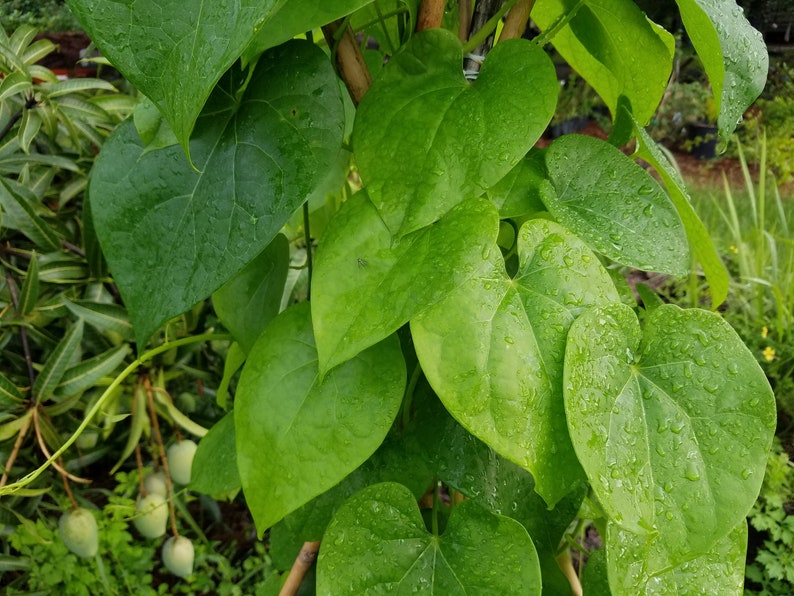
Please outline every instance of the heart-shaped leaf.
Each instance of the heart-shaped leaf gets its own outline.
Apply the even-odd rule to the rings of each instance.
[[[774,431],[776,414],[774,396],[761,368],[735,332],[719,315],[701,310],[684,310],[672,305],[660,306],[648,314],[643,333],[633,309],[621,303],[589,310],[572,324],[565,356],[565,407],[574,447],[599,500],[610,519],[624,529],[639,535],[658,536],[659,545],[674,565],[708,551],[746,516],[759,491]]]
[[[728,596],[739,596],[743,594],[748,532],[746,520],[742,520],[737,527],[715,543],[708,552],[696,555],[683,562],[671,562],[671,557],[661,547],[661,541],[653,537],[639,536],[622,529],[616,524],[607,524],[606,547],[608,576],[612,596],[696,594],[716,594]]]
[[[574,10],[574,15],[551,39],[555,48],[576,71],[597,91],[613,114],[617,115],[619,102],[627,100],[636,119],[645,125],[655,112],[664,92],[673,65],[674,39],[670,33],[652,23],[634,3],[623,0],[585,0],[581,2],[566,0],[545,0],[533,8],[532,17],[542,30],[546,31],[554,28],[564,16]]]
[[[191,141],[193,159],[202,172],[194,171],[177,145],[148,152],[128,119],[104,145],[94,168],[90,192],[95,227],[103,249],[130,314],[140,347],[160,324],[208,296],[262,251],[336,160],[343,134],[343,105],[333,69],[321,49],[306,42],[293,41],[264,54],[241,99],[237,97],[241,81],[230,73],[215,91]]]
[[[619,296],[609,276],[596,257],[581,241],[554,222],[532,219],[521,228],[518,240],[520,267],[514,280],[506,275],[501,255],[495,249],[490,265],[444,300],[411,321],[416,351],[427,379],[450,413],[468,430],[503,456],[532,472],[537,484],[536,489],[550,507],[572,490],[583,474],[567,435],[562,393],[563,357],[567,332],[574,318],[587,306],[618,301]]]
[[[319,594],[358,594],[394,591],[398,593],[462,594],[541,594],[541,579],[536,551],[526,531],[518,522],[489,512],[471,501],[464,501],[453,509],[445,533],[439,537],[428,533],[414,497],[408,489],[398,484],[384,483],[366,488],[350,498],[336,514],[325,534],[318,560],[317,587]]]
[[[544,153],[549,182],[541,184],[541,198],[549,211],[557,220],[584,240],[597,251],[622,264],[640,269],[682,275],[689,271],[690,259],[686,233],[676,210],[661,186],[636,163],[610,144],[592,137],[581,135],[567,135],[555,141]]]
[[[437,302],[468,279],[482,266],[484,254],[494,245],[498,232],[498,216],[494,207],[484,200],[471,200],[457,206],[435,225],[418,231],[395,242],[372,204],[363,192],[345,203],[335,217],[318,252],[312,285],[313,291],[312,310],[321,369],[323,373],[391,334],[417,313]]]
[[[153,101],[164,115],[186,152],[196,151],[188,143],[196,121],[215,84],[239,56],[274,9],[286,0],[240,0],[231,6],[224,2],[206,2],[202,0],[183,0],[179,2],[83,0],[69,0],[68,5],[99,49],[127,79]]]
[[[260,534],[286,515],[336,484],[365,461],[382,443],[400,406],[406,379],[405,365],[396,336],[388,338],[331,371],[320,382],[309,304],[302,303],[288,309],[275,318],[260,336],[251,351],[241,374],[234,409],[238,467],[246,500]]]
[[[765,86],[768,69],[768,54],[762,35],[751,26],[744,15],[743,9],[734,2],[715,0],[676,0],[687,33],[701,60],[713,91],[718,114],[717,121],[722,138],[726,142],[742,118],[744,111],[754,102]]]
[[[479,196],[509,172],[535,143],[552,117],[558,91],[558,83],[552,62],[541,48],[525,40],[511,40],[497,45],[487,58],[475,83],[470,85],[462,74],[462,45],[455,35],[440,29],[430,29],[416,35],[388,63],[361,102],[354,125],[353,138],[356,161],[371,197],[391,234],[401,236],[432,223],[461,201]]]

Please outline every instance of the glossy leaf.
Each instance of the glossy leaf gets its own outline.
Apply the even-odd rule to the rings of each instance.
[[[659,547],[665,551],[673,565],[708,551],[746,516],[759,492],[775,426],[775,399],[761,368],[735,332],[720,316],[703,310],[682,310],[672,305],[660,306],[647,315],[643,332],[631,307],[618,304],[589,310],[571,325],[565,360],[565,407],[574,446],[594,491],[609,518],[625,530],[648,537],[658,534]]]
[[[589,244],[593,249],[618,262],[638,269],[680,275],[686,274],[690,266],[689,249],[684,228],[672,203],[659,184],[637,164],[614,147],[604,141],[583,135],[567,135],[555,141],[544,153],[549,182],[541,184],[541,198],[549,211],[561,223]]]
[[[514,520],[491,513],[470,501],[465,501],[454,508],[445,532],[441,537],[428,534],[414,497],[408,489],[398,484],[382,483],[365,489],[355,495],[337,512],[324,537],[318,561],[317,590],[319,594],[413,592],[436,594],[476,593],[481,594],[541,594],[541,579],[536,552],[526,530]]]
[[[627,100],[636,119],[645,124],[655,112],[664,92],[673,65],[674,39],[670,33],[650,22],[635,3],[622,0],[545,0],[535,5],[531,17],[545,33],[553,28],[561,17],[574,10],[573,16],[551,39],[555,48],[566,60],[600,95],[614,116],[618,114],[618,104]]]
[[[739,596],[743,594],[748,529],[746,521],[742,520],[738,525],[722,538],[706,553],[700,554],[680,563],[672,562],[670,556],[661,547],[661,541],[632,534],[613,524],[607,525],[606,546],[608,573],[612,596],[633,596],[637,594],[652,596],[676,596],[680,594],[714,594]]]
[[[436,224],[394,241],[375,208],[363,192],[345,203],[335,217],[317,254],[313,283],[312,311],[322,374],[394,332],[412,317],[445,297],[448,292],[461,285],[482,265],[484,256],[494,243],[498,232],[498,216],[493,206],[482,200],[468,201],[454,208]]]
[[[287,309],[271,322],[252,348],[241,375],[234,408],[238,466],[246,499],[260,534],[289,513],[336,484],[365,461],[383,441],[399,408],[405,384],[405,366],[396,337],[392,336],[331,371],[320,382],[309,304],[303,303]]]
[[[102,54],[138,89],[151,99],[166,117],[185,151],[198,117],[213,88],[227,69],[231,66],[274,10],[284,0],[240,0],[232,5],[194,0],[166,3],[93,0],[69,0],[68,4]]]
[[[650,164],[660,176],[680,216],[695,258],[700,263],[710,288],[712,309],[715,309],[727,299],[729,287],[729,276],[709,234],[692,206],[684,183],[675,167],[665,156],[647,132],[635,122],[635,133],[638,143],[636,155]]]
[[[768,68],[768,55],[762,35],[752,27],[745,17],[742,9],[734,0],[676,0],[688,36],[696,50],[708,77],[714,96],[719,132],[726,143],[742,117],[744,112],[758,97],[765,86]]]
[[[507,218],[521,216],[531,213],[545,210],[540,195],[540,186],[546,175],[544,156],[544,150],[533,149],[503,178],[493,187],[487,191],[487,197],[499,210],[500,218]]]
[[[271,319],[278,313],[289,266],[289,243],[283,234],[277,234],[265,250],[256,257],[236,275],[213,294],[212,298],[213,306],[221,321],[246,353],[250,350],[260,333]]]
[[[190,484],[190,489],[213,496],[233,494],[241,488],[241,482],[237,467],[237,459],[234,420],[233,412],[229,412],[215,424],[201,440],[194,456]]]
[[[230,74],[216,90],[192,138],[193,158],[201,173],[193,170],[178,146],[147,152],[131,121],[123,123],[104,146],[92,173],[91,204],[97,233],[132,320],[138,342],[141,347],[158,326],[210,294],[259,254],[310,192],[336,158],[342,140],[343,122],[340,89],[326,56],[317,46],[295,41],[275,49],[262,58],[238,105],[236,97],[240,81]]]
[[[391,234],[402,236],[432,223],[461,201],[478,196],[496,183],[514,167],[540,136],[553,115],[558,89],[557,79],[550,59],[540,48],[524,40],[511,40],[497,45],[489,54],[475,83],[470,85],[461,73],[462,45],[454,35],[441,29],[430,29],[417,34],[389,62],[360,103],[354,127],[353,138],[356,162],[371,197]]]
[[[556,223],[533,219],[521,228],[518,243],[520,266],[514,280],[506,275],[501,255],[492,250],[490,266],[438,304],[410,322],[417,354],[429,382],[451,414],[470,432],[508,459],[532,472],[537,484],[536,489],[550,507],[570,491],[583,475],[567,434],[562,393],[563,357],[567,332],[574,318],[587,306],[618,301],[619,297],[610,278],[593,253],[579,240]]]

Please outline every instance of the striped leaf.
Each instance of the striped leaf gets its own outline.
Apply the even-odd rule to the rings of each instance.
[[[124,360],[130,351],[130,347],[125,344],[88,359],[66,370],[59,384],[55,390],[55,396],[63,398],[77,394],[95,385],[102,378],[113,373]]]
[[[43,402],[51,397],[63,378],[64,374],[73,358],[75,352],[79,347],[82,339],[84,325],[83,320],[79,319],[67,332],[64,337],[58,344],[45,363],[34,384],[33,393],[37,403]]]

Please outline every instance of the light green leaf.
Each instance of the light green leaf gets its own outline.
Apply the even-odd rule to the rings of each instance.
[[[44,251],[59,251],[61,247],[57,236],[37,212],[33,205],[38,200],[31,192],[9,179],[0,177],[0,207],[3,211],[2,225],[7,228],[19,230]]]
[[[454,34],[440,29],[430,29],[417,34],[391,58],[360,104],[353,132],[355,159],[371,198],[392,235],[402,236],[432,223],[461,201],[479,196],[509,172],[535,143],[552,117],[559,88],[552,62],[540,48],[524,40],[511,40],[498,44],[489,54],[475,83],[470,85],[461,73],[462,45]]]
[[[671,34],[650,22],[635,3],[622,0],[544,0],[533,7],[532,18],[542,30],[548,31],[561,17],[574,10],[574,16],[551,40],[555,48],[565,59],[600,95],[614,116],[618,116],[618,104],[627,100],[636,119],[645,125],[654,113],[663,95],[673,65],[674,39]]]
[[[567,135],[554,141],[544,154],[549,181],[540,185],[541,198],[549,211],[561,223],[589,244],[593,249],[622,264],[645,270],[681,275],[689,271],[690,263],[689,248],[684,227],[671,201],[659,184],[637,164],[613,146],[596,138],[582,135]]]
[[[768,54],[762,35],[751,26],[745,17],[742,8],[733,0],[676,0],[687,34],[699,56],[711,84],[718,115],[717,122],[721,136],[726,143],[742,117],[743,113],[758,97],[765,86],[768,68]]]
[[[31,89],[32,87],[32,82],[29,76],[20,72],[12,72],[4,77],[0,83],[0,102],[4,102],[15,95],[21,94]]]
[[[661,540],[638,536],[620,528],[617,524],[608,524],[606,539],[607,566],[612,596],[633,596],[640,594],[651,596],[677,596],[681,594],[718,594],[722,596],[741,596],[744,592],[745,570],[747,543],[747,522],[743,520],[707,552],[679,563],[673,562],[661,546]]]
[[[271,14],[285,0],[241,0],[232,4],[192,0],[164,3],[147,0],[143,2],[92,0],[69,0],[68,5],[99,49],[128,80],[155,103],[169,122],[185,152],[189,153],[188,142],[199,115],[214,86],[235,61]]]
[[[133,330],[125,308],[119,305],[94,302],[89,300],[69,300],[63,297],[63,304],[76,316],[81,318],[101,332],[109,331],[117,334],[126,341],[133,338]]]
[[[92,78],[78,78],[59,81],[54,84],[45,86],[44,90],[50,99],[66,95],[88,91],[103,90],[113,92],[117,92],[116,87],[109,82],[102,79]]]
[[[216,392],[216,401],[217,405],[225,410],[228,406],[228,396],[229,386],[233,377],[242,366],[246,358],[246,354],[237,342],[233,342],[229,347],[224,364],[223,376]]]
[[[325,0],[321,2],[304,2],[292,0],[283,3],[272,15],[243,53],[242,58],[244,63],[252,61],[260,54],[267,49],[277,46],[299,34],[312,30],[343,17],[374,0]]]
[[[213,306],[221,321],[246,353],[250,351],[258,336],[272,318],[278,313],[289,267],[289,242],[283,234],[277,234],[264,251],[257,256],[236,275],[213,294],[212,298]]]
[[[729,288],[729,275],[705,227],[692,206],[684,183],[677,171],[644,129],[635,122],[635,134],[638,142],[636,156],[648,162],[660,176],[680,216],[695,257],[700,263],[710,288],[712,304],[712,309],[715,309],[726,300]]]
[[[60,383],[69,365],[73,360],[82,340],[83,332],[83,319],[78,319],[68,330],[47,359],[37,377],[33,387],[33,395],[37,403],[43,402],[53,395],[54,391]]]
[[[66,370],[54,393],[59,399],[69,397],[79,393],[95,385],[99,380],[115,371],[130,351],[130,347],[125,344],[88,359]]]
[[[563,357],[567,333],[572,321],[587,306],[618,301],[619,296],[609,276],[596,257],[581,241],[554,222],[532,219],[520,229],[518,244],[520,266],[514,280],[506,275],[501,255],[494,249],[488,267],[481,269],[477,276],[430,309],[412,320],[411,327],[417,354],[425,375],[447,409],[466,429],[504,457],[532,472],[537,484],[536,490],[551,507],[584,477],[568,437],[562,395]]]
[[[24,400],[24,396],[18,387],[2,373],[0,373],[0,406],[4,410],[9,410],[21,404]]]
[[[375,208],[364,193],[360,193],[345,203],[335,217],[317,254],[313,283],[312,311],[322,374],[394,332],[412,317],[440,300],[471,277],[482,264],[484,256],[495,243],[498,231],[498,215],[492,205],[482,200],[470,200],[455,207],[436,224],[394,241]]]
[[[643,332],[631,307],[618,304],[589,310],[571,325],[565,359],[565,405],[572,441],[594,491],[609,518],[625,530],[648,537],[658,536],[659,548],[666,552],[672,564],[678,564],[693,556],[706,553],[747,515],[759,491],[775,427],[775,399],[762,370],[736,333],[719,315],[703,310],[684,310],[672,305],[659,306],[647,315]]]
[[[175,405],[169,395],[163,392],[157,391],[154,394],[155,400],[165,407],[167,414],[171,419],[174,424],[197,437],[203,437],[208,433],[208,429],[195,422],[179,410]]]
[[[317,579],[317,594],[411,593],[446,594],[541,594],[541,580],[537,554],[525,529],[514,520],[491,513],[471,501],[465,501],[454,508],[445,532],[441,537],[428,533],[414,497],[408,489],[396,483],[383,483],[366,488],[352,497],[336,514],[325,534],[318,560]]]
[[[341,93],[331,66],[322,50],[306,42],[292,41],[263,55],[239,103],[235,96],[241,82],[231,73],[215,91],[192,139],[193,159],[202,172],[193,170],[177,146],[147,152],[130,120],[122,124],[104,146],[92,173],[91,206],[98,236],[133,323],[138,344],[142,346],[158,326],[208,296],[259,254],[322,178],[338,156],[344,126]]]
[[[405,365],[396,336],[390,337],[329,372],[320,383],[309,304],[301,303],[288,309],[275,318],[260,336],[250,353],[240,378],[234,407],[238,466],[246,499],[260,534],[286,515],[336,484],[365,461],[383,441],[399,408],[405,384]]]
[[[193,461],[190,489],[212,496],[229,495],[241,489],[241,482],[237,467],[237,459],[234,420],[233,412],[229,412],[219,420],[199,442]]]
[[[488,190],[486,196],[499,210],[500,219],[522,216],[531,213],[546,210],[540,198],[540,184],[546,177],[546,171],[544,157],[544,150],[533,149],[503,178],[493,187]]]

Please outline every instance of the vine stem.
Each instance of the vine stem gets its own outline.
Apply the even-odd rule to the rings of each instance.
[[[492,45],[492,37],[501,18],[516,4],[517,0],[508,0],[499,8],[498,8],[476,32],[472,34],[468,41],[464,46],[463,51],[464,55],[477,50],[477,53],[484,56]],[[478,12],[479,3],[475,9],[475,21],[473,24],[474,28],[479,24],[478,19],[483,13]],[[485,1],[483,11],[489,10],[488,2]],[[470,68],[467,64],[466,69]]]
[[[152,358],[173,348],[202,342],[231,339],[230,334],[206,333],[200,335],[183,338],[162,344],[146,352],[126,367],[107,388],[86,414],[82,422],[71,436],[38,468],[16,482],[0,487],[0,496],[11,494],[31,483],[37,478],[65,452],[77,439],[91,422],[94,417],[113,393],[127,377],[136,371],[139,367]]]
[[[155,442],[164,472],[169,513],[173,536],[180,536],[176,524],[176,517],[174,503],[174,496],[173,485],[158,420],[151,383],[148,376],[143,376],[143,383],[147,397],[147,401]]]
[[[332,22],[322,28],[324,36],[329,46],[335,50],[336,61],[340,76],[345,83],[350,93],[354,105],[358,105],[372,83],[372,78],[348,22],[344,18]]]
[[[536,0],[518,0],[516,4],[510,9],[505,18],[504,25],[499,40],[501,42],[510,39],[516,39],[521,37],[525,32],[531,12],[535,4]]]
[[[279,593],[279,596],[294,596],[297,592],[306,574],[316,559],[320,546],[320,541],[314,541],[304,543],[289,572],[286,580]]]
[[[431,28],[437,28],[441,26],[443,18],[444,11],[446,4],[446,0],[422,0],[417,18],[416,33]]]

